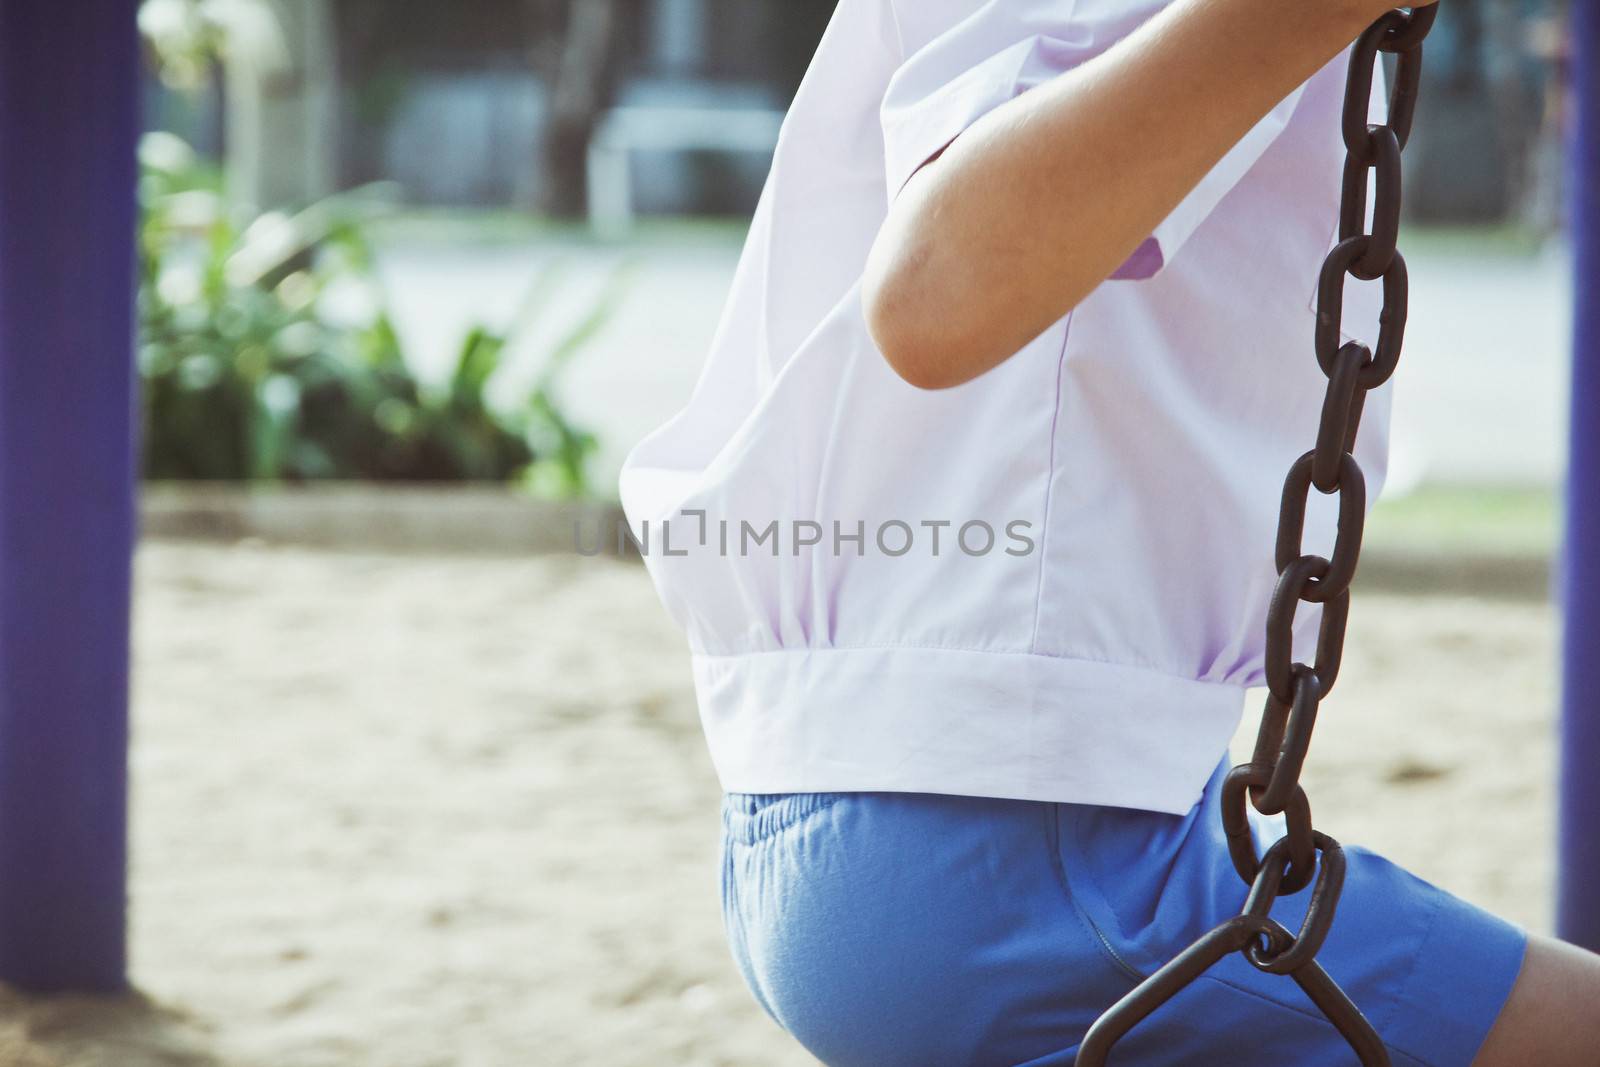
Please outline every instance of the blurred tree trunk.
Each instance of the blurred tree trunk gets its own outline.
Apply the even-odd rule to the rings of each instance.
[[[545,141],[545,168],[547,176],[543,208],[549,215],[567,218],[581,216],[586,208],[586,153],[589,139],[609,101],[612,70],[621,28],[620,0],[568,0],[566,31],[558,59],[551,106],[549,131]]]
[[[1528,21],[1522,0],[1495,0],[1486,11],[1486,64],[1490,95],[1496,118],[1500,151],[1507,164],[1507,217],[1513,221],[1526,221],[1532,200],[1531,187],[1540,123],[1539,101],[1527,79],[1528,47]]]
[[[224,56],[226,166],[229,196],[237,202],[264,209],[303,204],[331,194],[337,186],[336,150],[338,117],[336,28],[331,0],[240,0],[231,4],[210,6],[225,41]]]

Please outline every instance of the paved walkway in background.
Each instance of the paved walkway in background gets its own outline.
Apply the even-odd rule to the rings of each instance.
[[[621,307],[590,348],[569,367],[562,390],[571,412],[598,432],[603,446],[594,468],[598,486],[609,485],[631,443],[675,412],[687,400],[715,329],[739,251],[738,238],[731,234],[672,241],[653,239],[628,248],[606,247],[566,239],[472,245],[396,237],[380,242],[379,263],[400,333],[419,372],[434,377],[447,373],[460,339],[475,321],[501,327],[511,320],[538,271],[559,260],[560,282],[552,307],[514,348],[502,386],[509,396],[532,372],[560,327],[582,313],[621,262],[629,261],[634,272]],[[1404,359],[1396,381],[1392,489],[1429,483],[1546,485],[1556,483],[1563,468],[1572,287],[1568,259],[1560,248],[1530,257],[1453,236],[1449,240],[1421,241],[1407,251],[1413,296]]]
[[[1431,249],[1407,253],[1412,295],[1404,358],[1396,379],[1394,441],[1396,482],[1500,483],[1546,485],[1560,481],[1565,465],[1572,294],[1571,264],[1565,249],[1552,248],[1542,255],[1526,257],[1482,251],[1445,252]]]

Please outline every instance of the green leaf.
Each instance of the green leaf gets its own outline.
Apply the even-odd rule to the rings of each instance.
[[[484,327],[478,326],[471,329],[463,341],[449,387],[452,406],[469,410],[476,405],[481,405],[485,386],[497,367],[506,346],[505,338],[491,332]]]

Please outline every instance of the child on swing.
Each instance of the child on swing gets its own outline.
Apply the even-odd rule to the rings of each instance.
[[[1263,620],[1276,575],[1271,553],[1282,474],[1311,442],[1327,382],[1311,354],[1317,271],[1337,236],[1345,50],[1389,0],[841,0],[787,120],[707,367],[686,409],[631,454],[621,484],[630,519],[665,536],[646,557],[665,603],[687,630],[705,733],[724,790],[723,912],[734,954],[757,1001],[829,1067],[1068,1067],[1095,1017],[1206,931],[1238,912],[1244,893],[1218,822],[1218,791],[1246,688],[1263,682]],[[1520,931],[1360,849],[1350,849],[1342,904],[1318,960],[1374,1024],[1397,1066],[1594,1067],[1600,1063],[1600,957]],[[1121,1041],[1115,1063],[1347,1065],[1354,1054],[1295,984],[1231,954]],[[1383,475],[1389,390],[1370,395],[1355,452],[1374,497]],[[1381,286],[1348,285],[1344,339],[1374,343]],[[1332,516],[1313,503],[1306,550],[1332,542]],[[1282,896],[1273,917],[1296,930],[1309,892]],[[1314,639],[1317,614],[1302,612],[1297,638]]]

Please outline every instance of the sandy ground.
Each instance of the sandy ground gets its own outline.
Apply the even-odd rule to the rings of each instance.
[[[604,560],[383,557],[268,548],[150,545],[138,560],[132,967],[147,1001],[34,1003],[0,997],[0,1064],[45,1067],[516,1067],[531,1065],[787,1067],[809,1063],[746,997],[722,943],[716,896],[717,792],[697,730],[682,646],[638,567]],[[1554,623],[1548,605],[1397,597],[1358,594],[1344,675],[1325,713],[1307,777],[1320,823],[1338,837],[1375,846],[1461,894],[1541,930],[1549,920]]]

